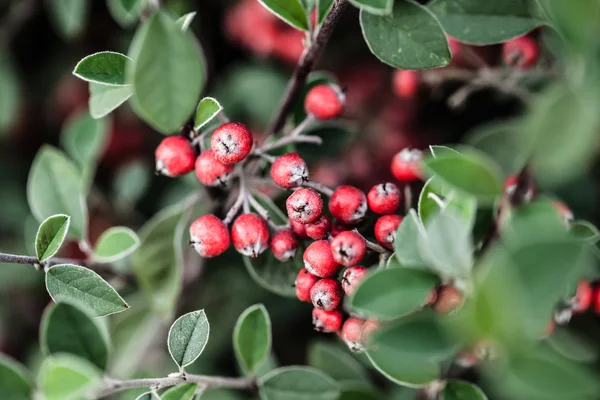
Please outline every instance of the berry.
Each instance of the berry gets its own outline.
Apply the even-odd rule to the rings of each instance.
[[[321,197],[315,190],[308,188],[302,188],[297,190],[289,196],[286,202],[286,208],[288,216],[291,220],[304,224],[312,223],[316,221],[321,215],[323,207],[323,203]]]
[[[508,196],[512,196],[517,187],[518,179],[518,175],[510,175],[506,180],[504,186],[504,191]],[[531,184],[524,195],[525,202],[530,202],[534,197],[536,193],[536,188]]]
[[[250,152],[253,144],[252,134],[246,126],[240,123],[231,122],[223,125],[215,130],[211,138],[211,148],[214,152],[214,157],[224,164],[231,165],[243,160]]]
[[[255,258],[267,249],[269,242],[269,231],[266,221],[261,217],[254,213],[246,213],[237,217],[232,226],[231,233],[233,244],[237,251],[243,255]]]
[[[368,206],[374,212],[378,214],[391,214],[397,211],[400,205],[401,199],[401,194],[399,189],[394,183],[383,183],[374,186],[367,194]]]
[[[223,254],[229,247],[231,242],[229,233],[227,227],[220,219],[210,214],[202,216],[193,222],[190,227],[190,242],[198,253],[203,257],[213,257]]]
[[[162,175],[172,177],[183,175],[188,173],[193,170],[196,156],[195,151],[190,141],[183,137],[179,136],[172,136],[164,139],[157,148],[155,152],[156,166],[156,172]]]
[[[423,306],[425,307],[433,305],[436,302],[437,298],[437,289],[432,289],[428,296],[425,300]]]
[[[342,113],[345,97],[337,85],[319,85],[312,88],[306,96],[304,105],[307,113],[314,115],[317,119],[322,120],[334,119]]]
[[[367,211],[367,203],[365,194],[360,190],[352,186],[339,186],[333,193],[329,202],[329,209],[332,215],[343,223],[346,224],[356,224],[364,217]]]
[[[318,240],[309,245],[304,252],[303,257],[305,268],[312,274],[322,278],[328,277],[333,275],[338,271],[339,266],[335,261],[328,241],[324,240]]]
[[[589,281],[585,280],[580,280],[577,286],[576,294],[575,299],[575,303],[572,308],[573,313],[582,313],[586,311],[590,306],[592,302],[593,296],[593,288]]]
[[[276,258],[281,261],[287,261],[292,259],[296,256],[296,251],[299,245],[299,242],[295,234],[290,230],[281,230],[275,233],[271,239],[270,248],[275,257]]]
[[[270,172],[273,182],[282,188],[289,189],[299,186],[308,180],[308,168],[305,162],[299,154],[292,152],[279,157],[273,162]]]
[[[394,156],[392,161],[391,168],[392,173],[399,181],[406,182],[411,182],[420,179],[421,172],[420,171],[420,163],[422,158],[422,154],[421,150],[405,148]]]
[[[322,310],[318,308],[314,308],[312,314],[312,321],[313,327],[316,331],[323,332],[335,332],[339,330],[342,325],[342,321],[343,317],[341,312],[336,310],[334,311],[328,311]]]
[[[343,339],[352,351],[360,351],[364,350],[362,339],[362,331],[365,321],[361,319],[352,317],[352,318],[347,319],[342,328],[342,335]]]
[[[393,90],[395,94],[399,97],[404,98],[412,98],[418,93],[420,81],[420,75],[417,71],[407,70],[397,70],[394,72],[393,83]]]
[[[394,245],[396,234],[398,227],[403,219],[401,216],[392,214],[390,215],[384,215],[378,219],[375,225],[374,230],[375,237],[379,243],[383,246],[388,249],[392,249]]]
[[[361,335],[361,339],[363,343],[368,343],[374,333],[381,328],[381,323],[378,321],[373,319],[369,319],[364,322],[362,329]]]
[[[534,39],[528,36],[523,36],[504,43],[503,48],[503,60],[508,65],[522,69],[527,69],[533,67],[536,63],[539,57],[539,48]]]
[[[358,233],[354,231],[345,231],[336,236],[332,241],[330,245],[334,260],[339,264],[349,267],[356,265],[362,260],[366,252],[366,243],[364,238]]]
[[[306,269],[302,268],[298,274],[295,281],[296,294],[297,298],[301,301],[310,302],[310,291],[315,284],[319,281],[319,278],[310,273]]]
[[[566,225],[569,226],[573,222],[574,218],[573,212],[563,203],[558,201],[552,201],[553,206],[554,206],[563,220]]]
[[[453,38],[449,37],[447,37],[448,42],[452,58],[451,60],[451,64],[455,64],[461,61],[463,53],[463,44],[457,40]]]
[[[352,295],[362,280],[368,275],[369,271],[368,269],[362,266],[354,266],[346,269],[343,274],[342,283],[342,287],[345,293],[350,296]]]
[[[234,168],[232,165],[226,165],[222,163],[214,158],[214,152],[211,150],[207,150],[196,159],[195,170],[198,180],[205,185],[210,186],[223,186],[228,179]]]
[[[438,295],[437,300],[433,308],[436,313],[441,314],[447,314],[454,310],[463,304],[463,294],[457,289],[451,286],[443,286],[439,291]]]
[[[300,238],[304,239],[308,238],[305,227],[305,225],[301,223],[290,219],[289,221],[290,223],[291,230]]]
[[[341,304],[343,297],[343,293],[339,281],[332,278],[324,278],[314,284],[310,291],[311,300],[314,307],[328,311],[336,310]]]
[[[307,236],[312,239],[317,240],[325,239],[328,235],[330,231],[331,225],[329,217],[326,215],[322,214],[319,219],[314,222],[310,224],[305,224],[305,231]]]

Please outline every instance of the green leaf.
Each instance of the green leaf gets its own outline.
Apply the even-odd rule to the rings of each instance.
[[[547,337],[545,341],[549,347],[562,356],[574,361],[583,362],[594,362],[598,357],[598,346],[590,340],[570,331],[567,327],[561,327],[559,326],[554,329],[551,335]]]
[[[380,400],[381,396],[374,390],[366,386],[360,385],[350,386],[346,385],[342,388],[342,392],[338,400]]]
[[[191,400],[194,396],[196,389],[197,388],[195,384],[184,384],[171,388],[163,393],[160,400]]]
[[[297,0],[258,0],[262,5],[278,17],[288,24],[296,28],[307,31],[309,30],[308,20],[303,5]]]
[[[21,90],[18,76],[11,58],[8,54],[2,53],[0,51],[0,80],[2,83],[2,90],[0,90],[0,134],[4,131],[10,128],[17,119],[19,115],[19,109],[21,101]]]
[[[90,90],[89,107],[89,111],[91,116],[96,119],[104,117],[117,108],[131,97],[133,93],[133,88],[131,85],[121,86],[110,86],[91,83],[89,86]]]
[[[234,329],[233,338],[233,344],[237,360],[244,372],[248,375],[253,375],[266,359],[270,353],[272,340],[271,333],[271,323],[269,315],[266,309],[261,303],[250,307],[243,312],[238,319]]]
[[[451,56],[446,37],[439,23],[433,14],[426,8],[418,4],[407,1],[396,1],[390,16],[380,16],[361,10],[360,19],[363,35],[371,52],[383,62],[396,68],[417,70],[433,68],[444,66],[450,62]]]
[[[157,400],[157,396],[153,391],[149,391],[144,393],[143,393],[136,397],[135,400]]]
[[[328,121],[315,123],[306,129],[304,133],[309,135],[322,137],[322,144],[318,145],[307,143],[299,143],[295,146],[297,151],[309,165],[324,159],[334,157],[338,155],[346,148],[348,144],[358,134],[358,128],[356,124],[345,121]]]
[[[430,176],[436,176],[446,185],[450,188],[469,195],[476,197],[478,201],[489,204],[493,203],[502,193],[503,189],[503,175],[494,161],[485,155],[476,151],[468,150],[469,151],[453,154],[448,154],[435,157],[427,156],[423,159],[423,169]]]
[[[394,4],[394,0],[350,0],[350,3],[358,7],[362,10],[366,11],[372,14],[381,15],[387,15],[391,13]]]
[[[125,28],[132,26],[139,20],[139,15],[145,3],[145,0],[107,0],[107,6],[110,13],[118,24]]]
[[[134,252],[140,246],[140,240],[134,231],[125,227],[112,227],[107,230],[101,235],[96,244],[94,251],[94,259],[99,262],[104,263],[110,263],[126,257]]]
[[[181,30],[180,26],[165,13],[159,12],[149,18],[147,22],[139,27],[131,44],[129,55],[134,61],[128,64],[126,70],[126,81],[134,86],[132,101],[134,108],[143,119],[162,133],[175,132],[192,114],[198,98],[204,86],[206,77],[204,56],[199,44],[191,32]]]
[[[24,366],[5,355],[1,354],[0,357],[0,398],[4,399],[19,400],[28,400],[32,398],[33,387],[32,380]]]
[[[64,214],[60,214],[48,218],[40,225],[36,235],[35,243],[36,255],[39,261],[43,262],[56,254],[60,248],[67,234],[70,223],[70,217]]]
[[[89,12],[90,1],[86,0],[54,0],[45,2],[49,8],[49,15],[51,21],[57,30],[64,38],[69,40],[79,36],[83,33]]]
[[[38,375],[38,382],[40,390],[46,400],[76,400],[86,398],[90,398],[92,394],[102,386],[102,377],[100,371],[87,361],[69,354],[58,354],[46,358],[41,364]]]
[[[442,393],[441,400],[487,400],[487,397],[480,388],[473,384],[469,382],[455,380],[451,380],[446,382],[446,384]]]
[[[152,169],[149,164],[142,160],[134,160],[118,169],[113,182],[113,197],[115,201],[121,205],[133,208],[138,201],[148,189],[151,182]]]
[[[64,214],[71,216],[70,233],[75,237],[81,239],[85,238],[87,226],[87,208],[85,202],[85,197],[81,176],[76,166],[60,151],[48,145],[44,145],[38,152],[32,164],[29,174],[27,185],[27,198],[32,213],[40,222],[53,215]]]
[[[445,188],[441,182],[436,181],[436,177],[432,177],[424,185],[419,197],[418,208],[419,218],[424,225],[430,218],[446,209],[450,210],[472,227],[475,221],[477,210],[477,202],[473,197]]]
[[[562,42],[573,46],[575,50],[586,53],[597,36],[596,30],[598,22],[598,3],[594,0],[584,0],[571,4],[564,4],[560,2],[545,0],[538,0],[537,2],[542,9],[545,17],[549,19],[552,25],[558,32],[562,38]]]
[[[316,0],[317,1],[318,19],[318,24],[320,24],[324,21],[331,10],[333,6],[334,2],[334,0]]]
[[[223,109],[220,103],[215,99],[211,97],[204,97],[197,106],[194,125],[194,129],[198,130],[215,118]]]
[[[185,314],[178,318],[172,325],[169,331],[168,338],[168,347],[170,355],[178,366],[184,367],[194,362],[202,353],[208,341],[210,330],[210,326],[204,310],[200,310]]]
[[[347,351],[342,349],[338,346],[326,342],[318,341],[312,343],[309,348],[308,359],[308,364],[325,373],[338,382],[344,382],[344,387],[349,382],[368,382],[369,378],[367,372],[361,363],[351,356]]]
[[[279,368],[264,376],[259,383],[259,389],[262,400],[336,400],[340,394],[340,387],[333,379],[321,372],[313,368],[305,367],[293,367],[287,367]]]
[[[48,269],[46,273],[46,286],[50,295],[55,302],[76,302],[81,304],[87,308],[94,316],[104,316],[120,312],[130,308],[127,304],[115,290],[95,272],[81,266],[64,264],[54,266]]]
[[[414,388],[420,388],[432,381],[439,378],[440,370],[436,363],[424,359],[407,357],[403,352],[399,351],[393,347],[383,346],[379,345],[376,349],[368,350],[366,354],[374,367],[378,371],[386,378],[399,385]]]
[[[397,230],[396,237],[394,244],[396,257],[402,266],[407,267],[420,267],[426,264],[418,248],[419,237],[425,235],[425,230],[420,221],[414,209],[411,209],[407,215],[403,219]]]
[[[93,119],[87,112],[83,112],[68,120],[61,132],[61,141],[63,146],[67,152],[80,166],[84,167],[90,164],[96,164],[97,161],[107,144],[109,130],[107,120],[103,119]]]
[[[106,370],[109,353],[109,345],[100,325],[83,310],[73,304],[65,303],[60,303],[48,306],[42,318],[40,340],[44,354],[67,353],[86,359],[102,370]]]
[[[531,15],[533,2],[529,0],[502,0],[496,1],[460,0],[438,0],[428,5],[438,18],[447,34],[463,42],[479,45],[484,45],[504,42],[526,33],[545,22]]]
[[[597,227],[588,221],[582,220],[576,220],[571,225],[571,231],[574,236],[582,240],[589,242],[593,244],[598,242],[600,239],[600,232]]]
[[[180,25],[180,26],[183,32],[184,31],[188,30],[193,20],[197,13],[197,12],[193,11],[195,12],[190,12],[185,14],[176,20],[176,23]]]
[[[360,284],[350,299],[349,306],[356,313],[381,320],[389,320],[399,318],[417,310],[423,306],[427,298],[438,282],[438,278],[433,274],[415,269],[403,268],[393,268],[389,269],[382,269],[371,272]]]
[[[75,67],[72,73],[81,79],[89,82],[113,86],[121,86],[126,85],[125,80],[125,71],[127,63],[132,61],[131,58],[117,52],[105,51],[87,56],[80,61]]]

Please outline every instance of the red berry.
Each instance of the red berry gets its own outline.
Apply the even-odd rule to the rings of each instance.
[[[205,185],[210,186],[223,186],[228,179],[234,168],[232,165],[226,165],[222,163],[214,158],[214,152],[211,150],[207,150],[196,159],[195,170],[198,180]]]
[[[243,255],[255,258],[267,249],[269,242],[269,231],[266,221],[261,217],[254,213],[246,213],[237,217],[233,224],[231,229],[232,241],[237,251]]]
[[[394,72],[393,85],[393,90],[395,94],[399,97],[404,98],[412,98],[418,93],[420,81],[420,76],[419,72],[410,70],[397,70]]]
[[[560,216],[563,220],[568,227],[573,222],[574,218],[573,212],[563,203],[558,201],[552,201],[553,206],[554,206],[559,213]]]
[[[323,203],[319,194],[314,190],[310,188],[302,188],[297,190],[289,196],[286,202],[286,208],[288,216],[291,220],[304,224],[312,223],[316,221],[321,215],[323,207]]]
[[[590,306],[592,302],[593,296],[593,288],[589,281],[585,280],[580,280],[577,287],[575,299],[575,303],[572,308],[573,313],[582,313],[586,311]]]
[[[447,37],[448,42],[452,58],[451,61],[452,64],[457,64],[455,63],[460,62],[463,54],[463,44],[457,40],[453,38],[449,37]]]
[[[333,193],[329,202],[329,209],[333,216],[345,224],[356,224],[364,217],[367,211],[367,203],[365,194],[360,190],[352,186],[339,186]]]
[[[441,314],[447,314],[454,310],[462,305],[464,296],[459,290],[454,287],[450,286],[444,286],[440,288],[437,298],[437,300],[433,308],[436,313]]]
[[[323,332],[335,332],[339,330],[342,325],[342,321],[343,317],[341,312],[336,310],[334,311],[327,311],[316,308],[314,308],[312,314],[312,321],[313,327],[316,331]]]
[[[338,271],[339,266],[335,261],[328,241],[324,240],[318,240],[309,245],[304,252],[303,257],[305,268],[314,275],[324,278],[334,275]]]
[[[306,234],[310,238],[316,240],[325,239],[328,235],[330,231],[331,225],[329,217],[326,215],[322,214],[316,221],[310,224],[304,225]]]
[[[364,350],[362,338],[362,331],[365,321],[361,319],[352,317],[352,318],[347,319],[342,328],[342,335],[344,340],[348,346],[352,351],[360,351]]]
[[[313,115],[320,120],[326,120],[336,118],[342,113],[344,101],[344,95],[336,85],[319,85],[310,89],[305,99],[305,109],[307,113]]]
[[[539,57],[539,47],[533,38],[529,36],[523,36],[507,42],[503,44],[503,59],[506,64],[515,67],[523,69],[527,69],[532,67],[536,64]]]
[[[362,329],[361,335],[361,339],[363,343],[368,343],[374,333],[381,328],[381,323],[378,321],[373,319],[369,319],[364,322]]]
[[[271,239],[270,248],[275,257],[276,258],[281,261],[287,261],[292,259],[295,257],[299,242],[295,234],[290,230],[281,230],[275,233]]]
[[[336,310],[341,304],[343,297],[342,289],[338,280],[331,278],[325,278],[320,280],[311,288],[310,293],[311,300],[314,307],[328,311]]]
[[[331,250],[335,261],[339,264],[349,267],[356,265],[362,260],[366,252],[366,243],[364,238],[358,233],[354,231],[346,231],[337,235],[331,242]]]
[[[394,183],[383,183],[374,186],[368,193],[367,197],[369,209],[378,214],[390,214],[396,212],[400,205],[401,199],[401,194],[399,189]]]
[[[354,266],[346,269],[343,274],[342,287],[345,293],[350,296],[352,295],[362,280],[368,275],[369,271],[368,269],[362,266]]]
[[[305,162],[298,153],[289,153],[277,158],[272,164],[270,172],[273,182],[282,188],[289,189],[299,186],[308,180],[308,168]]]
[[[331,236],[335,237],[341,233],[347,231],[351,229],[351,228],[337,221],[333,223],[331,229]]]
[[[172,136],[166,138],[160,143],[155,152],[156,166],[156,172],[162,175],[172,177],[183,175],[188,173],[193,170],[196,156],[195,151],[190,141],[183,137],[179,136]]]
[[[243,160],[250,152],[253,144],[252,134],[246,126],[240,123],[231,122],[223,125],[215,130],[211,138],[211,148],[214,152],[214,157],[221,162],[228,165],[236,163]]]
[[[504,191],[508,196],[512,196],[517,187],[518,179],[518,175],[510,175],[506,180],[504,186]],[[525,202],[530,202],[534,197],[536,193],[535,187],[532,184],[528,189],[524,196]]]
[[[320,279],[303,268],[298,274],[295,281],[296,295],[300,301],[309,302],[311,301],[310,295],[310,291],[315,284]]]
[[[305,227],[305,225],[301,223],[290,219],[289,221],[290,223],[291,230],[300,238],[304,239],[308,238]]]
[[[377,240],[381,245],[389,249],[393,249],[396,235],[397,228],[403,220],[402,216],[390,214],[392,215],[385,215],[379,218],[376,223],[374,229],[374,233]]]
[[[193,222],[190,227],[190,242],[198,253],[203,257],[215,257],[225,252],[230,247],[230,238],[228,230],[225,224],[220,219],[210,214],[202,216]]]
[[[420,163],[422,158],[422,154],[421,150],[405,148],[394,156],[392,161],[391,168],[392,173],[399,181],[406,182],[411,182],[420,179],[421,172],[420,171]]]

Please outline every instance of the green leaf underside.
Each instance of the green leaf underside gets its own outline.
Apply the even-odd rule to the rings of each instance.
[[[38,378],[39,388],[44,395],[46,400],[74,400],[89,397],[93,391],[98,390],[102,384],[102,378],[100,372],[91,364],[85,360],[69,354],[57,354],[46,358],[40,366]]]
[[[420,252],[418,246],[419,237],[423,235],[425,231],[414,209],[411,209],[407,215],[403,219],[398,228],[394,245],[395,245],[395,253],[396,257],[402,266],[409,267],[421,267],[426,265]]]
[[[74,75],[86,81],[96,83],[107,85],[113,85],[120,86],[125,85],[125,71],[127,63],[133,60],[124,55],[114,52],[106,51],[93,54],[84,58],[78,63],[73,71]]]
[[[191,400],[194,396],[196,389],[197,388],[195,384],[184,384],[171,388],[163,393],[160,400]]]
[[[126,28],[138,22],[140,12],[145,3],[145,0],[108,0],[107,5],[108,9],[112,16],[117,22],[117,23]]]
[[[587,221],[582,220],[578,220],[573,222],[571,226],[571,231],[575,237],[576,237],[591,243],[596,243],[600,238],[600,232],[596,226],[591,223]]]
[[[130,307],[113,288],[96,273],[86,268],[80,266],[64,264],[66,265],[57,265],[48,269],[46,273],[46,286],[50,295],[55,302],[78,302],[91,312],[93,316],[102,316],[120,312],[125,310]]]
[[[192,363],[199,357],[207,343],[209,336],[210,328],[208,320],[203,310],[185,314],[177,319],[171,327],[168,337],[168,347],[172,358],[180,367],[184,367]]]
[[[309,29],[307,17],[304,8],[298,0],[258,0],[262,5],[278,17],[288,24],[294,27],[305,31]]]
[[[53,0],[46,3],[49,8],[49,13],[50,19],[62,36],[67,39],[72,39],[78,36],[83,32],[89,11],[90,0]]]
[[[157,400],[155,394],[151,391],[150,391],[142,394],[135,398],[135,400]]]
[[[393,382],[400,385],[415,388],[421,387],[434,380],[439,377],[439,368],[437,364],[433,362],[419,358],[409,358],[403,353],[398,351],[392,347],[384,346],[380,346],[375,350],[369,350],[366,354],[373,365],[380,373]]]
[[[254,374],[266,359],[270,353],[271,347],[271,323],[269,315],[263,304],[259,304],[250,307],[243,312],[238,319],[235,327],[233,336],[234,340],[234,348],[237,359],[243,370],[248,374]]]
[[[11,58],[7,53],[0,53],[0,80],[2,83],[2,90],[0,90],[0,135],[1,137],[4,130],[10,128],[19,116],[19,109],[21,102],[21,88],[16,70]]]
[[[208,97],[204,97],[197,106],[194,125],[195,129],[199,129],[210,121],[217,116],[217,115],[223,108],[216,99]]]
[[[27,400],[31,399],[33,388],[32,380],[27,370],[19,363],[4,355],[0,355],[0,398],[4,399],[21,400]]]
[[[313,368],[307,367],[283,367],[275,370],[264,376],[259,384],[260,395],[263,400],[306,400],[310,399],[319,400],[336,400],[341,392],[338,383],[323,373]]]
[[[441,400],[487,400],[487,397],[480,388],[473,384],[469,382],[455,380],[451,380],[447,382],[442,394]]]
[[[109,262],[126,257],[135,251],[139,245],[140,241],[136,234],[131,229],[123,227],[113,227],[104,232],[99,238],[94,251],[95,258],[104,262]]]
[[[55,255],[60,248],[67,234],[70,223],[70,217],[66,215],[55,215],[45,220],[40,226],[37,233],[35,241],[36,253],[39,261],[42,262]]]
[[[90,94],[89,103],[90,115],[96,119],[104,117],[117,108],[131,97],[133,93],[133,88],[131,85],[121,86],[112,86],[90,83]]]
[[[310,347],[308,357],[308,364],[325,373],[338,382],[368,382],[369,380],[366,370],[359,361],[354,358],[345,350],[332,344],[325,342],[314,342]]]

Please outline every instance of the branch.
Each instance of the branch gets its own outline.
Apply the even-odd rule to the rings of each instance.
[[[318,136],[304,135],[298,136],[290,136],[284,137],[272,143],[264,145],[260,150],[260,153],[268,152],[290,144],[297,143],[312,143],[317,145],[322,144],[322,138]]]
[[[304,182],[303,181],[302,186],[311,188],[327,196],[327,197],[331,197],[333,194],[333,190],[326,186],[320,183],[312,181],[308,181]]]

